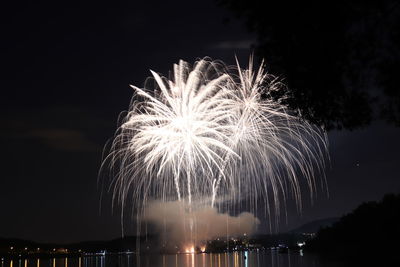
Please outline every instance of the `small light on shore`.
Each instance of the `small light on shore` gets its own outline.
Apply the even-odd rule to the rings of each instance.
[[[186,252],[187,253],[194,254],[195,252],[194,246],[192,246],[190,247],[185,250]]]

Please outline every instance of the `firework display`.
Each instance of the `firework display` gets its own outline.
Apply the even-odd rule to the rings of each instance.
[[[253,210],[261,200],[269,211],[272,206],[278,215],[281,204],[288,196],[293,196],[301,209],[301,191],[300,180],[304,180],[312,195],[316,189],[315,176],[323,173],[327,151],[327,139],[324,131],[302,119],[289,109],[285,103],[285,88],[274,76],[267,74],[263,64],[258,68],[254,68],[252,57],[247,68],[243,69],[239,64],[229,67],[220,62],[206,58],[198,61],[192,66],[183,60],[174,65],[171,77],[167,78],[151,71],[152,77],[147,80],[144,89],[132,86],[135,92],[130,108],[122,122],[113,141],[110,153],[105,161],[111,168],[113,176],[112,187],[115,199],[123,206],[130,200],[139,213],[151,199],[163,202],[176,201],[183,203],[188,210],[201,206],[217,207],[223,203],[248,203]]]

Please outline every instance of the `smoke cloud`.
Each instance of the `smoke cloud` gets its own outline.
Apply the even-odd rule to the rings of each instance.
[[[145,209],[145,213],[143,217],[143,221],[155,225],[159,233],[165,237],[168,243],[183,244],[193,243],[198,244],[203,243],[206,241],[220,237],[237,237],[245,235],[250,235],[254,233],[260,220],[252,214],[248,212],[241,213],[237,216],[233,216],[227,213],[220,213],[217,209],[210,206],[204,206],[196,207],[187,205],[183,202],[176,201],[170,202],[150,201]]]

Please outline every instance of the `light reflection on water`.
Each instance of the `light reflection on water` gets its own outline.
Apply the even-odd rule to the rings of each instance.
[[[133,254],[123,255],[91,256],[87,257],[36,259],[5,260],[1,262],[1,267],[265,267],[315,267],[336,266],[332,264],[322,264],[315,256],[304,254],[300,254],[299,252],[282,254],[275,251],[266,251],[264,252],[242,252],[211,254],[172,254],[166,255],[154,254],[142,255],[138,256]]]

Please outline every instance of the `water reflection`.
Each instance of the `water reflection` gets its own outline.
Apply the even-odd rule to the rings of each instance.
[[[17,264],[15,264],[15,260],[3,259],[0,267],[17,267],[13,265],[20,267],[265,267],[307,267],[311,266],[318,267],[324,267],[329,265],[322,264],[316,257],[298,252],[292,252],[280,254],[276,251],[266,251],[264,252],[240,252],[216,254],[180,254],[160,255],[158,254],[137,256],[133,254],[125,255],[90,256],[82,257],[39,259],[17,259]]]

